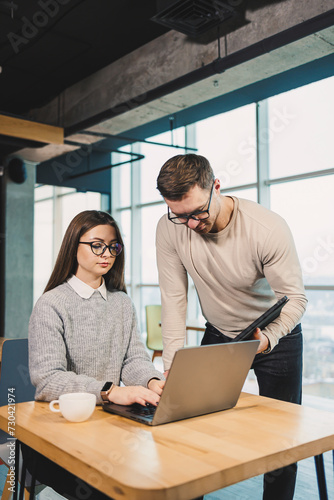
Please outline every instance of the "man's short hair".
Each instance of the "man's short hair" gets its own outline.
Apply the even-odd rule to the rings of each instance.
[[[208,160],[202,156],[194,154],[187,154],[185,155],[178,155],[171,158],[165,162],[161,169],[157,179],[157,188],[163,197],[169,200],[181,200],[191,188],[196,185],[203,189],[210,189],[213,181],[215,177],[211,166]]]

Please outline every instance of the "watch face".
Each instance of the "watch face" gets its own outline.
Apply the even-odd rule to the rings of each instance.
[[[112,382],[106,382],[103,387],[101,391],[101,392],[105,392],[108,391],[113,384]]]

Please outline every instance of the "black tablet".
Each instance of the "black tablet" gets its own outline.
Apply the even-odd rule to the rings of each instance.
[[[232,341],[234,342],[248,340],[250,339],[257,328],[263,329],[264,328],[279,316],[281,311],[284,306],[289,300],[287,296],[284,296],[275,304],[244,330],[236,337]]]

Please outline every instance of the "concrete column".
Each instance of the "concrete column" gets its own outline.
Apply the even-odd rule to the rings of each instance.
[[[8,338],[23,338],[28,336],[28,324],[33,304],[33,258],[34,214],[34,201],[35,167],[26,163],[27,179],[21,184],[17,184],[10,179],[6,169],[1,181],[1,261],[1,302],[0,306],[1,322],[1,336]]]

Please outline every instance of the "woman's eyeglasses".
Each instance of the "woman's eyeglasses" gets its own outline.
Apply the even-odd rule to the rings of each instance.
[[[104,244],[106,243],[98,242],[81,242],[80,240],[79,244],[85,244],[90,245],[91,249],[94,254],[99,256],[100,255],[104,254],[107,248],[112,256],[115,257],[119,255],[122,252],[123,246],[121,243],[112,243],[109,245]]]

